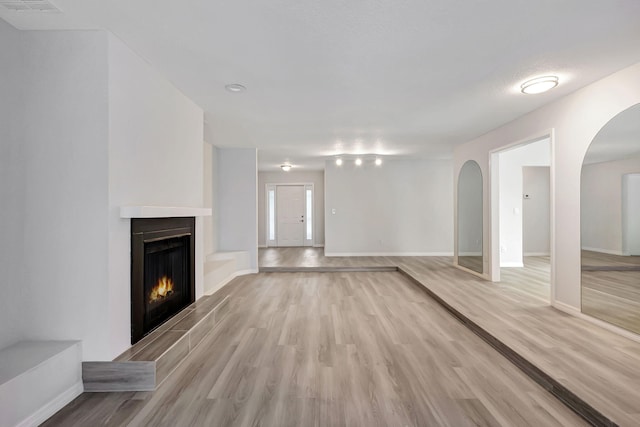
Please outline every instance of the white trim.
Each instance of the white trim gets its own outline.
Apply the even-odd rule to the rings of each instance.
[[[269,246],[265,245],[258,245],[259,250],[260,249],[262,248],[266,248]]]
[[[325,252],[325,257],[341,257],[364,256],[429,256],[453,256],[453,252],[345,252],[341,252],[329,253]]]
[[[155,218],[178,217],[189,217],[212,216],[212,208],[184,207],[152,206],[120,206],[120,218]]]
[[[482,256],[482,252],[462,252],[458,254],[458,257],[463,256]]]
[[[501,268],[511,268],[515,267],[516,268],[521,267],[519,268],[524,267],[524,264],[521,262],[501,262],[500,265]]]
[[[15,426],[16,427],[34,427],[41,424],[80,395],[82,394],[84,390],[82,381],[78,381],[68,389],[58,395],[45,405],[41,407],[34,413],[30,415]]]
[[[324,248],[324,244],[314,244],[313,247],[316,248]]]
[[[582,250],[584,250],[601,253],[613,255],[624,256],[626,255],[621,251],[617,250],[612,250],[600,248],[586,247],[582,247]]]
[[[500,268],[510,266],[500,263],[499,203],[499,177],[498,169],[499,153],[517,147],[547,139],[550,141],[550,214],[550,290],[549,299],[552,304],[555,300],[556,286],[556,229],[556,188],[556,184],[555,128],[550,128],[512,143],[490,150],[488,154],[489,160],[489,168],[490,210],[489,214],[490,238],[489,246],[490,260],[490,280],[496,282],[500,280]],[[497,194],[493,194],[496,189]]]
[[[638,342],[640,342],[640,335],[593,317],[581,312],[578,308],[569,305],[556,300],[550,304],[552,307],[558,310],[588,322],[628,339]]]
[[[522,254],[524,257],[531,256],[550,256],[550,252],[526,252]]]

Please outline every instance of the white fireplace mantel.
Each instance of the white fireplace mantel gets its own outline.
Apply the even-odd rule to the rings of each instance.
[[[151,206],[120,206],[120,218],[152,218],[175,217],[195,217],[212,216],[212,209],[208,208],[186,207]]]

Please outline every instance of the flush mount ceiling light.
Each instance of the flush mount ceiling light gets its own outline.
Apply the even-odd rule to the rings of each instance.
[[[282,166],[281,164],[281,169],[285,172],[287,172],[291,170],[292,166],[289,164],[283,164]]]
[[[335,162],[337,166],[341,166],[343,162],[341,158],[337,158]]]
[[[545,92],[557,86],[559,82],[558,76],[544,76],[542,77],[538,77],[527,81],[521,84],[520,88],[522,93],[529,94],[537,94]]]
[[[240,84],[227,84],[226,86],[225,84],[225,89],[230,92],[235,93],[240,93],[246,91],[246,87]]]
[[[356,166],[360,166],[362,163],[362,159],[360,158],[356,158],[355,160],[355,164]]]
[[[380,166],[382,163],[382,159],[378,157],[378,158],[375,159],[375,165]]]

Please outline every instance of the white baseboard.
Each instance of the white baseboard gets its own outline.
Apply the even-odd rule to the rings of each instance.
[[[504,267],[508,268],[513,267],[524,267],[524,264],[521,262],[503,262],[505,263],[500,263],[500,268]]]
[[[263,248],[267,248],[267,245],[258,245],[258,246],[259,249]]]
[[[316,248],[324,248],[324,244],[314,244],[313,247]]]
[[[461,252],[457,255],[460,256],[482,256],[482,252]]]
[[[15,426],[16,427],[35,427],[41,424],[84,392],[82,381],[79,381],[45,405]]]
[[[330,257],[356,257],[369,256],[373,257],[378,256],[421,256],[425,257],[434,256],[453,256],[453,252],[339,252],[331,253],[325,252],[325,256]]]
[[[625,255],[622,251],[605,249],[601,248],[586,247],[582,247],[582,250],[584,250],[596,252],[613,255],[625,256]]]
[[[522,255],[525,256],[550,256],[550,252],[526,252]]]
[[[636,342],[640,342],[640,335],[634,333],[599,319],[593,317],[583,313],[577,308],[558,301],[552,301],[551,306],[558,310],[581,319],[614,333],[634,341]]]

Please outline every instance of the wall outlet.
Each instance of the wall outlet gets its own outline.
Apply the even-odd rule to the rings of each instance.
[[[506,247],[502,245],[500,247],[500,252],[502,253],[506,253]]]
[[[336,214],[336,210],[337,209],[333,208],[332,207],[331,212],[334,216]]]

